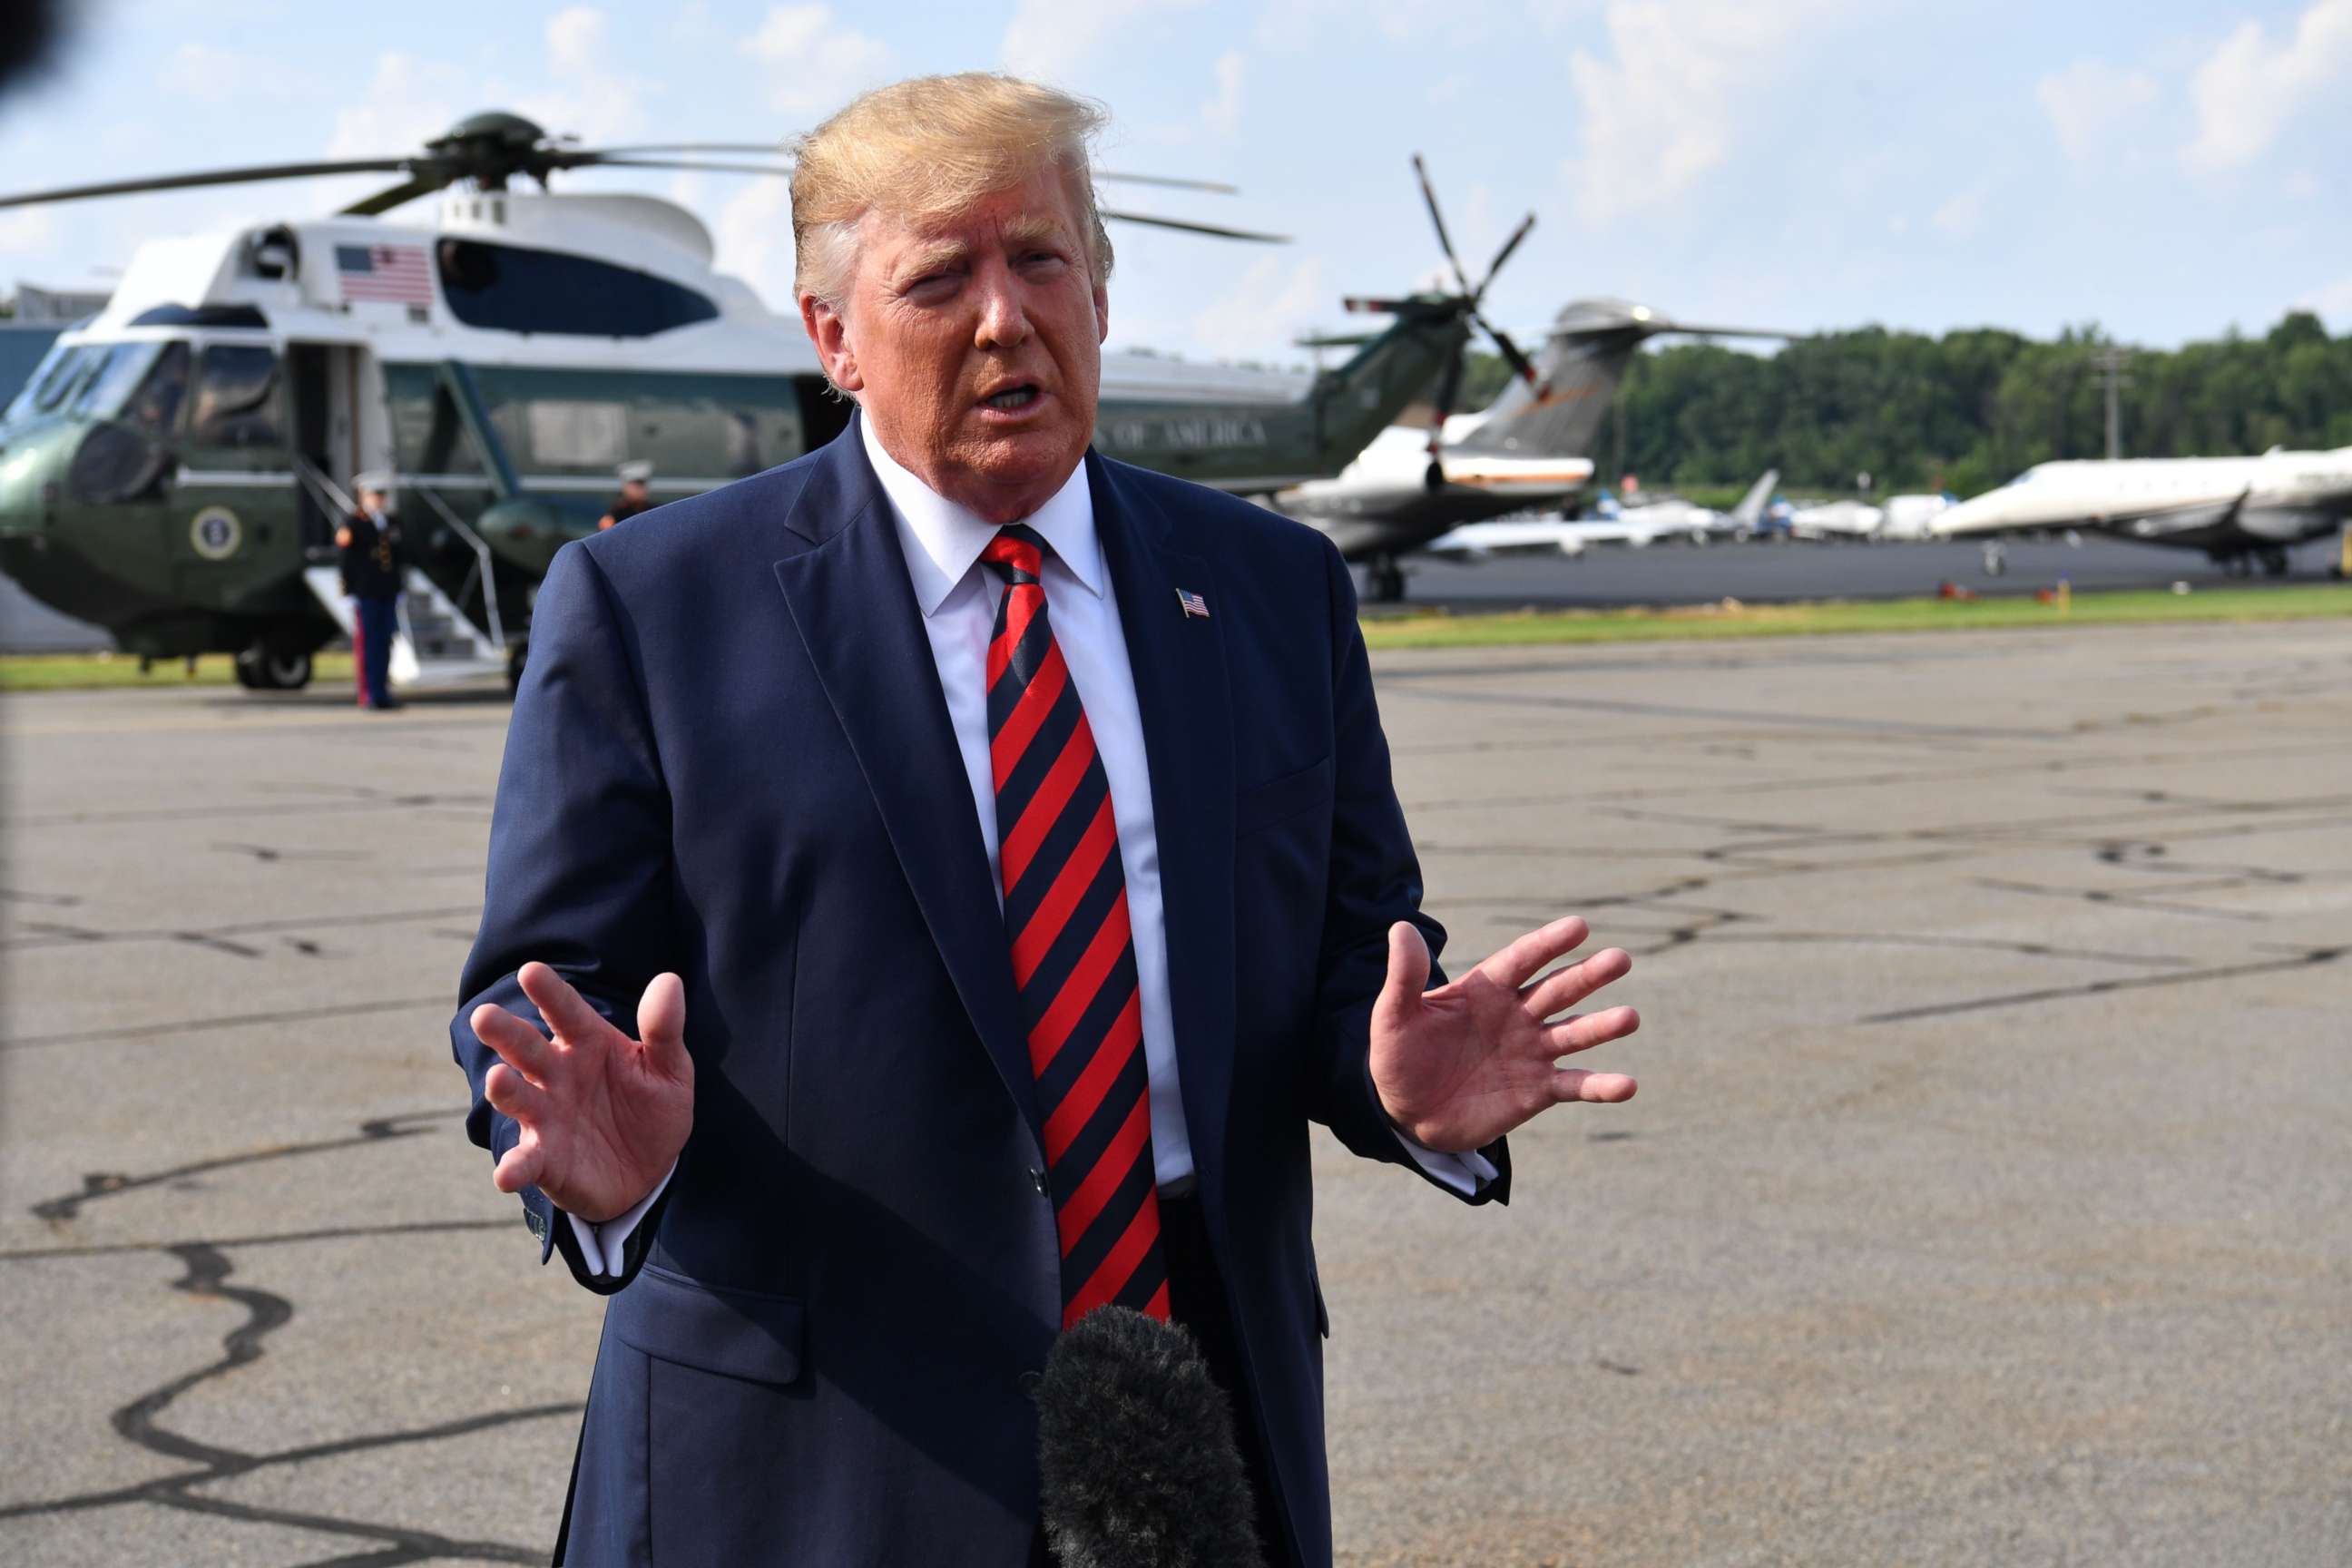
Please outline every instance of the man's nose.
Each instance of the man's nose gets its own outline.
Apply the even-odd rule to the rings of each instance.
[[[1006,270],[999,269],[983,278],[981,318],[976,337],[979,347],[999,349],[1015,347],[1030,334],[1018,281]]]

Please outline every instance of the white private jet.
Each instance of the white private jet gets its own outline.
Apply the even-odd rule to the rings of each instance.
[[[1768,470],[1729,512],[1718,512],[1675,497],[1616,510],[1614,514],[1586,521],[1543,519],[1500,520],[1463,525],[1429,544],[1428,551],[1444,558],[1476,560],[1508,554],[1558,553],[1576,558],[1591,546],[1612,544],[1639,549],[1659,542],[1683,542],[1702,544],[1720,536],[1744,537],[1755,532],[1779,479],[1777,470]]]
[[[2248,572],[2256,564],[2274,576],[2285,574],[2290,547],[2337,529],[2352,512],[2352,446],[2327,451],[2272,450],[2259,457],[2053,461],[2035,466],[2009,484],[1944,510],[1927,525],[1934,538],[1987,540],[1987,571],[2000,573],[1999,539],[2015,533],[2083,528],[2147,543],[2198,550],[2233,571]]]
[[[1891,496],[1883,506],[1849,499],[1795,508],[1790,515],[1790,536],[1801,540],[1920,541],[1930,537],[1931,520],[1956,502],[1949,495],[1920,493]]]

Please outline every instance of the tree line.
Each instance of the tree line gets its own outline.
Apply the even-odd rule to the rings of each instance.
[[[2256,454],[2274,446],[2323,448],[2352,445],[2352,337],[2332,339],[2315,314],[2295,310],[2262,336],[2230,335],[2170,350],[2121,348],[2095,327],[2067,330],[2053,342],[1989,328],[1934,336],[1873,327],[1820,334],[1763,356],[1704,342],[1679,343],[1635,355],[1592,458],[1605,480],[1630,470],[1653,488],[1737,484],[1775,467],[1788,488],[1845,492],[1867,471],[1876,489],[1948,489],[1966,497],[2001,483],[2039,461],[2106,455],[2106,363],[2120,362],[2116,400],[2123,457]],[[1507,375],[1498,359],[1475,354],[1457,407],[1481,407]]]

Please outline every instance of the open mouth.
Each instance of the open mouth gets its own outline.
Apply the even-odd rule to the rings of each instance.
[[[1042,395],[1039,390],[1034,384],[1021,384],[1004,389],[983,399],[982,405],[1003,412],[1016,412],[1030,406]]]

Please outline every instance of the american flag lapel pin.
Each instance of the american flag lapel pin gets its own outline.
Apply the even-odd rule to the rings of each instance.
[[[1210,618],[1210,610],[1202,595],[1179,587],[1174,590],[1183,616],[1187,617]]]

